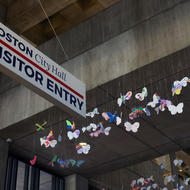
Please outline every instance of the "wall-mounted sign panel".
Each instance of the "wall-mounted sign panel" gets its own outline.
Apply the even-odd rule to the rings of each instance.
[[[23,39],[9,29],[0,22],[0,70],[5,73],[11,77],[16,79],[20,82],[40,95],[47,99],[54,104],[68,111],[72,111],[79,114],[85,118],[86,112],[86,91],[85,84],[76,78],[70,73],[56,63],[31,45]],[[56,51],[53,48],[52,51]]]

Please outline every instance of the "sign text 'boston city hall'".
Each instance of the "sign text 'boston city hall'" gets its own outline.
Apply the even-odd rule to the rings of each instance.
[[[85,84],[76,78],[70,73],[56,63],[24,40],[5,26],[0,23],[0,71],[5,73],[11,77],[16,79],[23,84],[45,98],[56,105],[63,108],[68,111],[73,111],[85,117],[86,113],[86,93]]]

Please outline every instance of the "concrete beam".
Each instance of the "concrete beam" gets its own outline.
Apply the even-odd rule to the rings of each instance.
[[[8,25],[20,34],[27,30],[28,29],[44,20],[46,18],[44,13],[40,6],[39,1],[40,0],[26,0],[28,1],[22,0],[18,0],[13,3],[8,7],[7,16],[7,22],[6,24]],[[41,1],[46,12],[48,16],[50,16],[63,9],[73,3],[77,1],[75,0],[61,0],[63,1],[57,0],[47,0],[45,1]]]
[[[86,83],[87,90],[89,90],[125,74],[130,72],[154,61],[180,50],[190,45],[190,37],[189,33],[190,29],[189,19],[190,15],[190,1],[186,1],[157,15],[137,25],[129,30],[106,42],[72,59],[62,65],[65,68],[81,80]],[[29,90],[21,86],[16,89],[8,91],[0,96],[0,113],[4,113],[0,115],[1,129],[27,118],[51,107],[52,105]],[[46,54],[51,56],[53,54],[58,58],[64,55],[58,51],[59,47],[54,39],[41,47]],[[12,105],[9,103],[12,98],[10,97],[15,97]],[[32,106],[35,101],[35,108],[31,110],[30,105]],[[14,114],[14,119],[9,119],[13,116]],[[10,105],[10,109],[6,108]],[[56,51],[52,51],[53,48]]]
[[[7,9],[1,2],[0,5],[0,22],[4,23],[6,19],[6,13]]]

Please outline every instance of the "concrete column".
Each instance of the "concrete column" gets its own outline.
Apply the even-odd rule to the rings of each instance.
[[[9,147],[8,143],[7,143],[3,140],[0,139],[0,189],[2,190],[6,187],[5,186],[6,173],[7,167],[8,151]]]
[[[170,157],[171,167],[171,171],[172,175],[176,175],[175,182],[173,184],[174,188],[176,188],[177,184],[181,185],[179,183],[178,170],[176,166],[175,166],[173,162],[176,158],[175,151],[174,153],[170,153],[169,155]]]
[[[65,178],[65,190],[88,190],[88,180],[85,178],[76,174],[69,176]]]

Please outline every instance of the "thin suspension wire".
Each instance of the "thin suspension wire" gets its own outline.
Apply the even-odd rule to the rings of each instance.
[[[39,0],[39,3],[48,21],[50,26],[51,27],[56,38],[58,42],[59,43],[62,50],[65,56],[66,60],[70,59],[69,58],[65,50],[65,49],[62,44],[53,26],[44,8],[41,2],[41,0]]]

